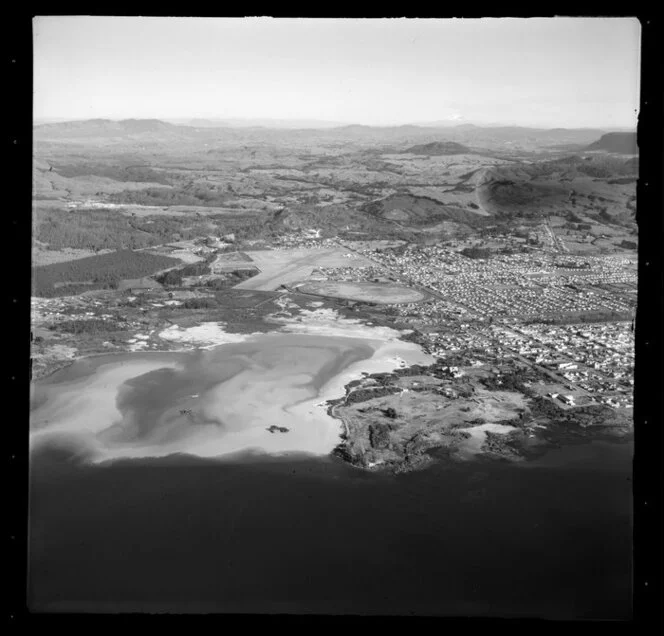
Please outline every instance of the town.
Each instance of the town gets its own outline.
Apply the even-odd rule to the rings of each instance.
[[[158,325],[166,324],[156,312],[201,307],[210,299],[204,286],[231,273],[258,271],[251,257],[255,248],[280,252],[303,250],[313,252],[337,249],[348,265],[310,267],[307,280],[358,283],[396,283],[424,292],[424,301],[373,305],[372,317],[417,332],[418,342],[430,353],[441,358],[456,353],[464,354],[466,365],[523,363],[542,376],[532,389],[566,407],[596,403],[618,408],[632,408],[633,331],[636,294],[635,255],[562,255],[553,243],[506,255],[499,249],[483,258],[475,258],[467,243],[455,241],[433,246],[396,241],[355,241],[321,237],[318,229],[286,233],[272,241],[238,245],[233,235],[185,241],[166,251],[189,263],[209,262],[211,272],[180,279],[181,287],[163,287],[150,278],[147,286],[127,289],[119,298],[108,294],[96,299],[86,295],[48,299],[33,298],[33,321],[38,342],[46,329],[63,322],[94,320],[101,324],[123,325],[127,331],[146,332],[124,341],[129,350],[146,350]],[[287,284],[276,290],[277,296],[302,296],[296,287]],[[342,307],[371,308],[373,303],[337,300]],[[274,295],[269,293],[263,302],[259,293],[257,305],[268,309]],[[50,355],[68,355],[67,344],[59,344]],[[142,309],[130,319],[125,314],[138,303]],[[113,348],[112,342],[104,341],[106,349]],[[513,239],[505,236],[505,244],[513,244]]]
[[[541,249],[512,255],[496,254],[486,260],[464,256],[457,240],[454,247],[407,244],[391,247],[373,247],[365,242],[338,241],[348,252],[348,259],[361,254],[375,265],[319,268],[311,276],[328,280],[388,282],[394,280],[429,292],[428,301],[388,306],[386,313],[419,330],[421,344],[434,355],[443,357],[451,352],[483,352],[484,363],[468,359],[468,364],[484,364],[488,361],[519,361],[539,370],[545,378],[535,388],[542,394],[568,406],[596,403],[618,408],[633,408],[634,320],[636,301],[636,255],[561,255],[553,241]],[[282,243],[289,246],[328,247],[338,242],[330,239],[318,240],[314,232],[285,236]]]

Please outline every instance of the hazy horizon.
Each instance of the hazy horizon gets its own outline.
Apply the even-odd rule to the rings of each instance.
[[[34,18],[34,121],[39,122],[95,119],[228,120],[310,121],[338,125],[396,126],[438,123],[560,128],[635,129],[639,102],[639,55],[640,23],[633,18],[443,19],[363,19],[175,18],[55,16]]]
[[[375,125],[367,124],[361,124],[355,121],[333,122],[322,120],[279,119],[261,118],[216,118],[212,117],[200,118],[193,117],[175,118],[145,117],[97,117],[81,119],[59,118],[47,118],[33,119],[33,125],[37,126],[51,124],[86,122],[98,120],[117,122],[134,120],[139,121],[156,120],[182,126],[196,127],[196,121],[205,121],[218,124],[218,127],[245,128],[255,127],[292,129],[313,128],[329,129],[353,126],[362,126],[374,128],[394,128],[403,126],[450,128],[465,126],[473,126],[477,128],[490,128],[509,127],[531,129],[556,130],[554,129],[581,130],[585,129],[612,132],[627,132],[636,131],[636,122],[631,126],[528,126],[515,123],[506,124],[501,122],[491,122],[478,124],[473,122],[406,122],[398,124]]]

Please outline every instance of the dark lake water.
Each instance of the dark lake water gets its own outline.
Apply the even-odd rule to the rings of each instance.
[[[632,443],[613,444],[593,442],[552,451],[542,459],[520,466],[488,461],[453,463],[443,460],[424,471],[397,476],[361,472],[333,459],[263,459],[256,457],[226,463],[183,456],[146,460],[125,460],[106,465],[80,464],[63,449],[43,447],[31,457],[29,604],[34,611],[91,611],[260,612],[523,616],[559,618],[630,618]]]

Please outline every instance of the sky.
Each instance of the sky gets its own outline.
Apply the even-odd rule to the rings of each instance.
[[[34,18],[34,120],[109,118],[249,118],[302,119],[384,126],[439,121],[554,127],[635,128],[639,103],[640,23],[634,18],[452,19],[292,19],[270,18],[191,18],[46,16]]]

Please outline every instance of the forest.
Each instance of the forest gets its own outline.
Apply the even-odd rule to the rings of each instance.
[[[120,280],[138,278],[153,274],[157,271],[179,264],[179,260],[174,258],[129,250],[120,250],[116,252],[33,268],[33,296],[50,297],[67,295],[93,289],[116,288]]]
[[[135,249],[152,246],[162,242],[161,237],[140,231],[132,225],[131,218],[109,210],[86,210],[80,209],[67,212],[59,210],[36,210],[33,219],[33,236],[39,241],[47,244],[52,249],[74,248],[98,251],[104,249]]]
[[[54,250],[68,248],[87,249],[95,251],[106,249],[118,250],[125,249],[138,249],[181,240],[190,240],[209,233],[213,223],[218,234],[235,233],[238,238],[261,238],[273,231],[258,214],[245,213],[234,215],[222,214],[203,217],[192,211],[191,215],[136,217],[120,213],[116,210],[82,209],[71,210],[35,210],[33,218],[33,237]]]
[[[181,286],[184,277],[205,275],[211,272],[208,262],[201,262],[186,265],[180,268],[170,270],[155,278],[160,284],[168,286]]]

